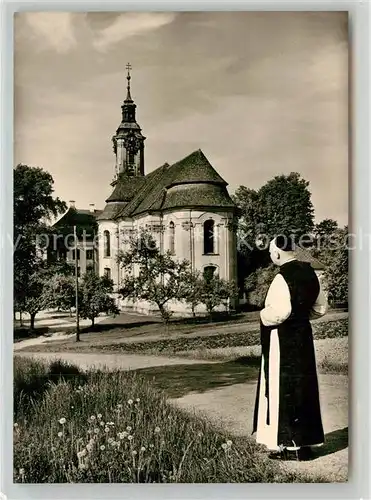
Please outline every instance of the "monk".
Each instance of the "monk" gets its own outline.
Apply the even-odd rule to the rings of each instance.
[[[262,355],[255,407],[253,428],[257,442],[266,446],[270,452],[268,458],[284,460],[309,460],[312,456],[312,447],[324,444],[324,434],[321,415],[314,345],[310,320],[325,314],[327,310],[327,298],[313,269],[309,263],[297,261],[294,254],[294,245],[292,239],[281,235],[271,241],[269,249],[272,262],[280,267],[279,272],[272,281],[265,300],[265,306],[260,313]]]

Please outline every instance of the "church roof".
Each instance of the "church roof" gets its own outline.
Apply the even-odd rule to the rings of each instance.
[[[310,263],[314,270],[321,271],[319,270],[324,270],[325,268],[324,264],[314,257],[313,257],[309,251],[301,247],[297,246],[296,245],[295,251],[295,255],[297,259],[297,260]]]
[[[198,150],[172,165],[166,163],[144,177],[135,177],[121,176],[118,181],[113,193],[107,200],[107,205],[100,219],[105,218],[111,202],[128,202],[121,204],[112,218],[132,217],[145,213],[156,211],[195,207],[226,208],[236,208],[226,189],[227,184],[211,165],[201,150]]]
[[[211,165],[206,157],[200,149],[199,149],[173,165],[172,166],[173,177],[169,185],[189,183],[218,183],[226,186],[227,184]]]
[[[116,202],[120,201],[129,202],[138,192],[144,183],[146,178],[141,176],[135,177],[120,174],[117,184],[115,186],[114,190],[110,196],[106,201],[109,202]]]
[[[92,236],[97,226],[96,221],[102,212],[102,210],[97,210],[95,209],[92,211],[88,209],[78,209],[71,205],[64,214],[54,223],[52,227],[60,233],[67,234],[73,234],[73,227],[76,226],[78,235],[82,234],[85,229],[86,237]]]

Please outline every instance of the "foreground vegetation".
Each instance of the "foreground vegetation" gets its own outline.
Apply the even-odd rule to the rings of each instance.
[[[14,481],[27,483],[106,482],[198,482],[206,483],[223,482],[325,482],[321,478],[300,476],[283,471],[276,463],[272,463],[251,440],[244,438],[233,438],[205,421],[185,413],[167,403],[164,394],[155,390],[147,380],[132,372],[115,372],[107,373],[95,371],[83,374],[75,367],[57,361],[49,366],[26,359],[16,358],[14,378]]]

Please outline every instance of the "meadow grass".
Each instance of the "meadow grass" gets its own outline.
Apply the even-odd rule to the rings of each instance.
[[[77,343],[72,339],[63,342],[55,341],[27,347],[23,349],[28,352],[77,352],[119,353],[172,356],[183,351],[195,351],[201,349],[231,348],[256,345],[260,343],[260,330],[258,325],[246,325],[246,330],[230,333],[221,331],[219,325],[208,325],[216,330],[211,334],[205,334],[201,328],[189,335],[183,334],[179,336],[172,336],[172,332],[165,338],[142,339],[138,331],[136,336],[132,327],[130,337],[125,337],[125,330],[121,330],[121,340],[116,331],[114,341],[108,331],[98,334],[87,334]],[[337,338],[343,338],[348,336],[348,318],[334,320],[313,322],[312,326],[314,339]],[[163,333],[163,327],[160,323],[149,327],[159,335]]]
[[[129,483],[133,482],[166,483],[293,482],[326,482],[323,478],[292,473],[282,470],[277,463],[270,462],[260,448],[249,438],[236,438],[213,426],[208,421],[186,413],[167,402],[164,394],[154,388],[148,380],[133,372],[109,372],[93,371],[83,374],[75,367],[58,361],[48,365],[24,358],[15,358],[14,399],[14,482],[29,483]]]

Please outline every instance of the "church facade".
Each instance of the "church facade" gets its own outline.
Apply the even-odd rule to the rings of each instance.
[[[237,248],[235,228],[237,213],[237,209],[228,192],[226,182],[217,172],[200,149],[192,152],[184,158],[171,165],[166,163],[146,175],[145,168],[145,138],[136,119],[136,105],[132,99],[130,85],[131,77],[128,69],[127,82],[127,96],[121,107],[122,111],[121,122],[112,139],[115,158],[115,169],[111,195],[107,200],[103,212],[97,217],[98,233],[99,274],[109,276],[113,281],[118,292],[123,276],[123,271],[117,262],[118,251],[128,249],[130,235],[141,230],[149,231],[155,240],[161,251],[170,251],[176,260],[187,259],[194,270],[198,270],[205,274],[216,273],[222,278],[231,281],[237,281]],[[157,309],[145,302],[135,303],[120,299],[117,294],[119,304],[122,309],[132,309],[139,312],[149,313]],[[174,314],[185,314],[189,312],[185,303],[168,304]]]

